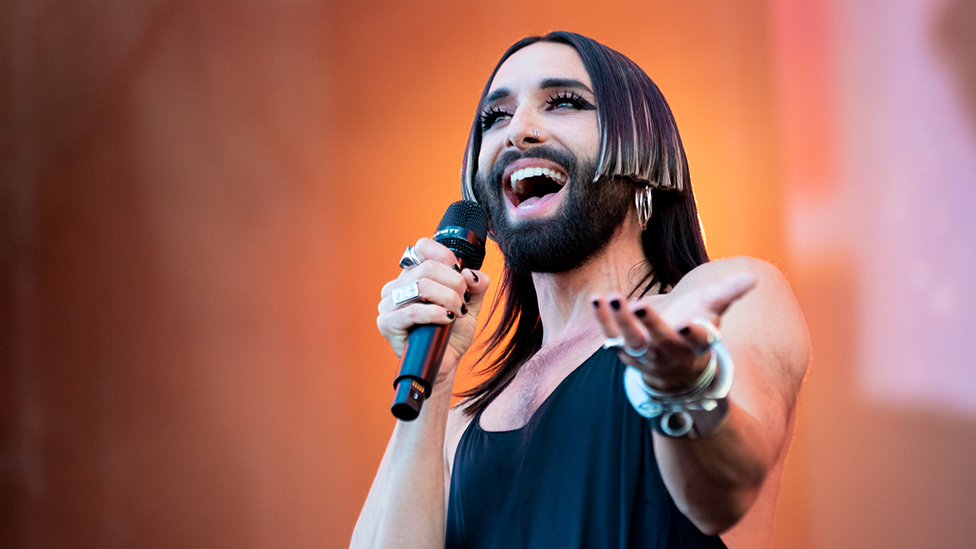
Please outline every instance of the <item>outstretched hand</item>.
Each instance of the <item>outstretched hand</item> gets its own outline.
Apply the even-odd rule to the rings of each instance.
[[[651,298],[646,297],[628,302],[620,293],[591,296],[598,320],[607,338],[623,338],[624,349],[619,352],[622,361],[641,370],[648,385],[663,391],[677,391],[691,386],[708,364],[708,334],[704,327],[693,322],[697,319],[706,320],[719,327],[722,316],[730,305],[750,291],[756,284],[756,277],[750,273],[738,273],[727,277],[716,284],[700,288],[683,295],[661,312],[651,307]]]

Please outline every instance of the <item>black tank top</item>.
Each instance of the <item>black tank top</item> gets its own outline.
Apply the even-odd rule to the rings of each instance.
[[[565,549],[584,548],[725,548],[720,538],[703,535],[677,508],[664,485],[656,463],[649,423],[632,409],[624,393],[622,379],[624,366],[613,352],[601,349],[563,380],[523,428],[502,432],[486,432],[480,428],[480,412],[471,422],[459,442],[453,466],[448,507],[446,547],[470,549],[555,548]]]

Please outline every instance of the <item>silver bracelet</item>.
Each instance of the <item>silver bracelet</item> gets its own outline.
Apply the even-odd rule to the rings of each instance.
[[[708,365],[693,385],[687,389],[676,392],[665,392],[651,388],[644,381],[642,371],[629,365],[624,372],[624,387],[628,400],[639,414],[652,420],[653,427],[666,436],[696,439],[713,432],[724,418],[728,410],[728,395],[731,389],[734,375],[734,364],[728,351],[722,343],[720,335],[715,326],[706,320],[696,319],[692,322],[704,326],[708,332],[708,343],[711,356]]]

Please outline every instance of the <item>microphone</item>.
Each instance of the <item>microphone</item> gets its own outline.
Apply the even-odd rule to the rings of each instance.
[[[441,364],[453,327],[452,322],[445,325],[430,324],[414,326],[411,330],[401,357],[400,371],[394,382],[396,394],[391,410],[394,416],[405,421],[412,421],[418,416],[424,401],[429,396]],[[450,249],[456,257],[461,268],[479,269],[483,263],[485,252],[485,240],[488,228],[488,214],[483,206],[474,201],[462,200],[449,205],[432,239]]]

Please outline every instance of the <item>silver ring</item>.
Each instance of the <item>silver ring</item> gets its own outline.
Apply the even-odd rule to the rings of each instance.
[[[625,344],[625,340],[623,336],[614,337],[606,338],[604,342],[602,347],[606,349],[618,351],[622,349]]]
[[[538,140],[540,136],[540,135],[538,131],[539,130],[533,129],[533,133],[534,139]]]
[[[415,266],[420,265],[422,262],[418,256],[417,256],[413,246],[407,246],[407,247],[403,254],[399,263],[399,267],[402,269]]]
[[[704,327],[708,334],[708,345],[712,345],[716,342],[721,342],[721,336],[717,327],[711,322],[706,319],[699,317],[697,317],[691,320],[691,324],[696,324]]]
[[[650,347],[650,342],[648,339],[641,348],[634,349],[625,344],[623,345],[623,349],[625,353],[632,357],[636,358],[640,358],[644,356],[648,351]]]
[[[643,347],[643,353],[640,348],[636,350],[624,345],[623,350],[639,364],[644,366],[649,365],[656,355],[653,351],[649,351],[649,343]]]
[[[398,307],[402,305],[409,304],[418,301],[420,301],[421,297],[417,281],[412,283],[396,288],[392,292],[392,298],[394,306]]]

